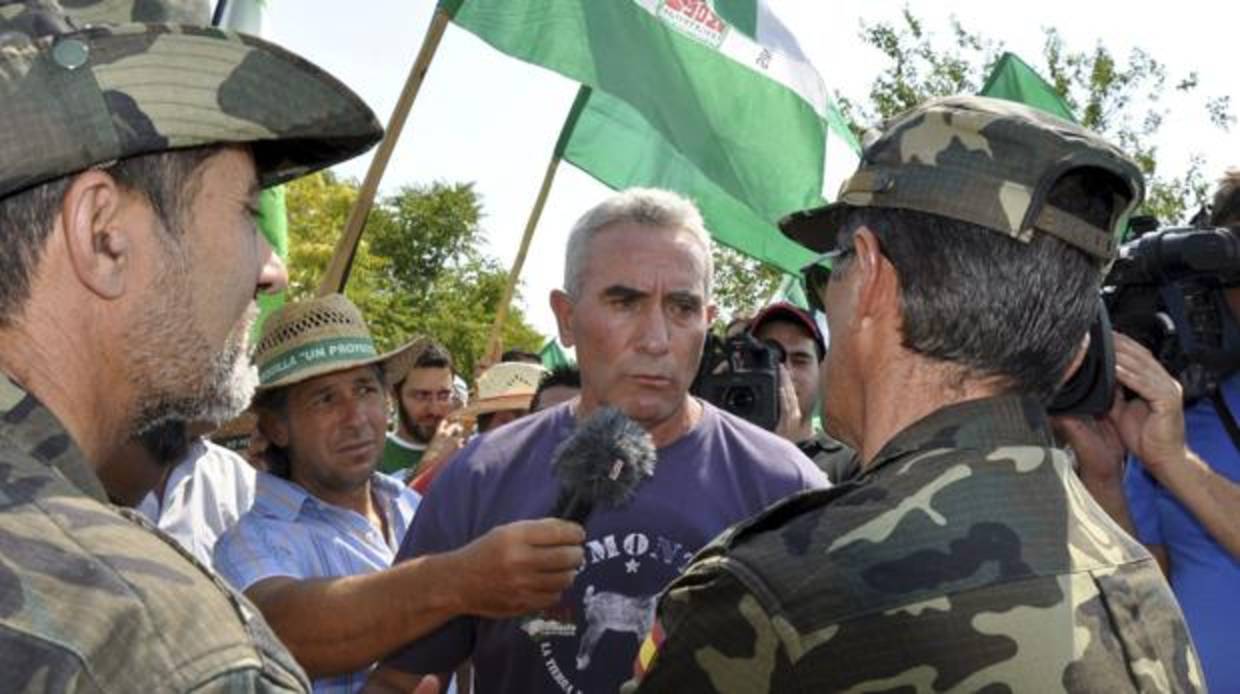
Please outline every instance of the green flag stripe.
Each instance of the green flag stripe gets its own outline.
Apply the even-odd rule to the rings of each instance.
[[[786,239],[769,220],[764,219],[716,185],[695,166],[652,130],[636,110],[614,97],[594,90],[583,105],[575,128],[565,144],[563,158],[612,188],[620,188],[637,183],[676,190],[695,200],[714,239],[757,259],[795,273],[815,256],[810,251]]]

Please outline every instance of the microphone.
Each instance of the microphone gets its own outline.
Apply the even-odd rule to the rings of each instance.
[[[579,425],[577,430],[554,450],[552,466],[560,484],[560,493],[550,516],[583,524],[596,507],[612,508],[628,503],[640,482],[652,475],[657,457],[653,442],[645,430],[615,407],[603,407]]]

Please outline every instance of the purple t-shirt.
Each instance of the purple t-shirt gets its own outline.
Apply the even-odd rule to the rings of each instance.
[[[704,402],[703,417],[691,431],[659,451],[654,476],[642,483],[631,503],[620,509],[596,510],[586,523],[585,563],[560,605],[541,614],[506,620],[459,618],[392,655],[385,664],[410,673],[447,673],[472,656],[477,692],[614,692],[630,677],[638,647],[651,628],[658,593],[683,570],[694,553],[723,530],[795,492],[828,486],[825,476],[794,445]],[[576,426],[568,403],[502,427],[471,442],[443,471],[424,498],[396,560],[462,547],[492,528],[516,520],[546,517],[559,491],[551,467],[552,451]]]

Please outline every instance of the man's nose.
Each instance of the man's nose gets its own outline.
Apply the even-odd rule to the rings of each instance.
[[[265,253],[265,258],[258,279],[258,292],[274,294],[287,288],[289,281],[287,268],[284,262],[274,251],[265,238],[260,238],[260,252]]]

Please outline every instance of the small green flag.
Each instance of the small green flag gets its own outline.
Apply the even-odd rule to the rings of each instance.
[[[1056,90],[1034,70],[1017,56],[1009,52],[1003,54],[983,86],[980,95],[1022,103],[1042,110],[1075,123],[1076,119],[1068,106]]]

